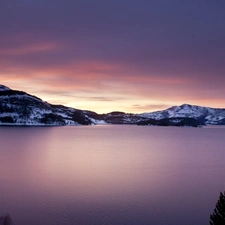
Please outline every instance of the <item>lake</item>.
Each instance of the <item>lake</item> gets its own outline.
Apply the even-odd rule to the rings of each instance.
[[[225,127],[191,128],[134,126],[136,125],[98,125],[96,126],[56,127],[0,127],[0,215],[9,213],[15,225],[150,225],[202,225],[209,224],[209,216],[213,211],[220,192],[225,190],[225,147],[224,143]]]

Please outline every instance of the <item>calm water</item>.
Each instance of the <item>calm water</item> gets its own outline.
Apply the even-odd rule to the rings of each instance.
[[[225,189],[225,148],[224,144],[225,128],[191,128],[151,127],[104,125],[105,126],[28,128],[24,127],[0,127],[0,214],[9,213],[15,225],[152,225],[200,225],[209,224],[209,216],[212,212],[220,192]]]

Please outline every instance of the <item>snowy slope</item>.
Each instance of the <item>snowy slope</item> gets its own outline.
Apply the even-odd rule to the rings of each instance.
[[[0,125],[77,125],[81,124],[83,125],[87,125],[92,123],[90,119],[80,110],[75,109],[58,105],[52,105],[48,103],[43,101],[35,96],[33,96],[21,91],[12,90],[7,87],[0,85]]]
[[[3,85],[0,85],[0,91],[4,91],[11,90],[11,89]]]
[[[184,104],[180,106],[174,106],[165,110],[155,112],[151,113],[146,113],[138,114],[142,117],[148,119],[153,119],[158,120],[168,118],[192,118],[202,122],[202,123],[207,124],[225,124],[225,109],[219,109],[207,107],[196,106],[194,105]]]
[[[12,90],[4,85],[0,85],[0,125],[24,125],[28,126],[47,125],[79,125],[102,124],[130,124],[147,125],[170,126],[198,126],[211,124],[216,125],[225,125],[225,109],[218,109],[185,104],[178,106],[174,106],[165,110],[149,113],[135,114],[120,112],[117,111],[105,114],[98,114],[94,112],[81,110],[63,106],[64,105],[53,105],[46,102],[37,97],[22,91]]]

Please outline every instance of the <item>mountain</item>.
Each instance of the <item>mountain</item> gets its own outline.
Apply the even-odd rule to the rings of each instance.
[[[151,120],[161,121],[162,122],[166,122],[170,125],[177,125],[190,124],[191,126],[208,125],[225,125],[225,109],[219,109],[207,107],[196,106],[194,105],[184,104],[180,106],[174,106],[165,110],[155,112],[151,113],[145,113],[139,114],[142,118],[146,118],[141,121],[142,125],[143,123],[147,124],[151,124]]]
[[[0,85],[0,124],[3,125],[79,125],[79,124],[83,125],[87,125],[92,124],[91,119],[83,113],[83,111],[60,105],[53,105],[43,101],[39,98],[22,91],[12,90],[4,85]]]
[[[45,126],[80,125],[103,124],[130,124],[145,125],[168,126],[193,126],[195,127],[205,125],[225,125],[225,109],[218,109],[184,104],[180,106],[174,106],[165,110],[149,113],[136,114],[120,112],[117,111],[105,114],[97,114],[96,112],[77,109],[60,105],[54,105],[44,101],[37,97],[22,91],[13,90],[3,85],[0,85],[0,125],[11,125],[34,126]]]

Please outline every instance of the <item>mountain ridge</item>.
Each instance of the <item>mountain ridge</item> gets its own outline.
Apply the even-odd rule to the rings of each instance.
[[[44,101],[41,99],[35,96],[19,90],[13,90],[3,85],[0,85],[0,125],[38,126],[50,126],[81,125],[104,124],[128,124],[145,125],[168,126],[190,126],[197,127],[207,125],[225,125],[225,109],[219,108],[204,107],[195,105],[185,104],[178,106],[173,106],[167,109],[159,111],[136,114],[116,111],[104,114],[99,114],[95,112],[91,111],[78,109],[61,105],[54,105]]]
[[[180,117],[181,118],[192,118],[197,120],[201,122],[206,125],[208,124],[219,125],[224,125],[225,123],[224,118],[225,120],[225,109],[219,108],[206,107],[194,105],[187,104],[183,104],[180,106],[173,106],[169,108],[168,109],[150,113],[144,113],[140,115],[142,116],[151,119],[153,118],[158,120],[166,118]]]

